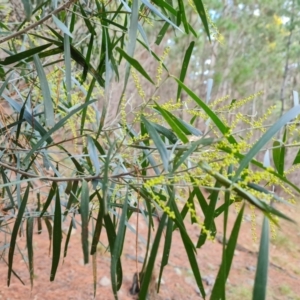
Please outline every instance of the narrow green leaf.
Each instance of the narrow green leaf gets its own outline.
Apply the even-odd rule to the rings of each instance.
[[[141,118],[141,120],[144,124],[147,130],[157,149],[160,154],[164,167],[165,171],[168,171],[169,163],[169,159],[168,152],[161,138],[155,129],[147,119],[142,115]]]
[[[193,142],[189,145],[188,150],[181,154],[179,159],[175,162],[174,161],[173,172],[174,172],[179,168],[182,163],[186,162],[187,158],[196,151],[196,150],[199,146],[204,144],[204,143],[208,142],[208,144],[212,143],[213,141],[213,139],[208,140],[210,141],[204,141],[207,139],[200,139],[197,141]]]
[[[94,294],[94,298],[96,297],[97,285],[97,252],[95,252],[92,256],[93,273],[93,280]]]
[[[164,136],[169,139],[170,142],[174,144],[176,143],[178,139],[176,135],[170,130],[159,124],[154,123],[149,121],[156,130],[156,131]]]
[[[64,249],[64,259],[67,256],[67,252],[70,239],[72,231],[73,225],[73,218],[71,218],[71,219],[68,231],[66,237],[66,239]]]
[[[29,271],[30,277],[31,289],[32,291],[33,285],[34,274],[33,255],[33,231],[34,219],[33,217],[29,217],[27,220],[26,233],[26,238],[28,255]]]
[[[250,150],[241,162],[239,167],[236,171],[234,176],[233,181],[237,180],[241,173],[254,157],[261,149],[261,148],[267,144],[276,133],[277,132],[285,125],[294,118],[300,113],[300,105],[294,107],[285,114],[272,126],[267,130],[264,134],[255,144]]]
[[[24,117],[24,113],[26,109],[26,104],[28,99],[30,95],[31,94],[28,94],[25,101],[22,106],[20,112],[19,116],[18,117],[19,124],[17,125],[16,134],[16,142],[20,141],[19,140],[20,135],[21,131],[21,127],[23,122],[22,121]]]
[[[82,226],[81,239],[84,258],[84,264],[88,264],[89,262],[89,249],[88,251],[89,246],[88,237],[89,231],[88,227],[89,221],[89,189],[87,181],[83,180],[82,182],[81,199],[80,209],[81,217],[81,228]]]
[[[133,0],[132,2],[130,20],[129,30],[128,32],[129,40],[127,48],[127,53],[128,57],[134,57],[134,51],[135,53],[137,35],[138,27],[139,7],[139,0]],[[126,87],[128,82],[130,71],[131,64],[128,60],[128,64],[126,66],[124,84],[124,91]]]
[[[263,222],[261,238],[257,264],[256,270],[256,274],[254,284],[253,294],[252,299],[254,300],[259,299],[263,300],[266,299],[267,291],[268,268],[269,264],[269,221],[267,217],[264,217],[264,221]]]
[[[78,4],[80,8],[81,15],[83,16],[83,19],[91,35],[96,35],[96,32],[94,27],[90,21],[90,19],[87,15],[85,11],[80,3],[78,3]]]
[[[190,192],[189,190],[189,196],[182,210],[181,211],[181,215],[183,220],[184,220],[186,216],[189,211],[189,207],[190,203],[193,203],[194,205],[193,200],[194,196],[195,198],[195,193],[194,191]]]
[[[44,71],[43,67],[38,55],[36,53],[33,57],[37,72],[40,82],[41,89],[43,97],[44,109],[45,118],[46,126],[51,127],[55,125],[55,121],[54,110],[50,91],[46,75]]]
[[[11,30],[2,22],[0,22],[0,27],[8,31]]]
[[[167,266],[169,259],[171,249],[172,241],[173,226],[173,222],[171,218],[168,218],[168,222],[165,237],[165,241],[162,258],[160,270],[158,280],[157,292],[159,292],[160,285],[163,271],[164,267]]]
[[[125,198],[121,216],[119,222],[118,232],[115,240],[113,249],[112,249],[111,270],[112,289],[113,289],[115,299],[117,299],[118,298],[117,293],[121,286],[122,282],[121,282],[117,280],[121,277],[117,275],[118,269],[118,263],[120,259],[122,253],[123,243],[125,237],[126,225],[126,219],[128,204],[128,191]]]
[[[72,78],[71,61],[70,42],[70,37],[66,34],[64,34],[64,53],[65,71],[65,79],[66,85],[67,99],[69,104],[71,104],[71,98],[72,82]]]
[[[69,29],[72,34],[75,28],[76,20],[77,13],[76,15],[77,9],[77,5],[73,5],[73,8],[71,18]]]
[[[103,206],[104,212],[104,214],[107,214],[108,212],[107,206],[108,200],[109,179],[108,177],[109,175],[109,165],[110,163],[113,150],[116,143],[116,141],[114,141],[114,142],[109,149],[109,150],[106,157],[105,156],[104,171],[102,182],[102,191],[104,207]]]
[[[180,123],[176,117],[177,116],[172,115],[171,113],[160,106],[155,101],[155,104],[154,108],[160,112],[160,113],[173,130],[181,141],[184,143],[188,143],[189,141],[187,137],[186,138],[186,133],[188,132],[184,126]]]
[[[6,57],[4,60],[0,61],[0,65],[6,65],[4,66],[17,62],[19,63],[22,60],[32,56],[38,53],[39,53],[52,45],[52,43],[49,43],[44,45],[35,47],[33,48],[19,53]]]
[[[286,150],[284,142],[286,138],[286,129],[284,133],[284,137],[283,141],[274,141],[273,146],[273,159],[276,169],[281,176],[284,176],[285,161],[285,156]]]
[[[176,204],[173,200],[170,206],[172,210],[175,214],[175,219],[173,220],[176,224],[180,231],[181,238],[183,242],[189,261],[192,270],[198,287],[202,297],[205,297],[205,292],[204,287],[203,285],[200,271],[195,254],[195,249],[194,245],[186,231],[185,227],[184,226],[183,221],[179,212]]]
[[[156,55],[154,51],[151,51],[151,49],[149,50],[148,46],[145,44],[139,39],[136,40],[144,47],[144,48],[148,50],[155,59],[160,63],[162,63],[162,67],[166,70],[167,73],[169,73],[168,69],[165,64],[161,61],[160,57]]]
[[[90,64],[90,60],[92,52],[94,45],[94,35],[92,35],[91,34],[90,39],[87,49],[86,59],[86,64],[84,66],[82,75],[81,82],[84,82],[86,79],[88,72],[88,67]]]
[[[104,216],[104,209],[105,205],[103,201],[103,199],[99,193],[97,189],[96,192],[99,202],[99,206],[98,213],[96,221],[96,224],[93,237],[92,243],[91,250],[90,254],[92,255],[97,251],[97,247],[102,229],[102,225]]]
[[[26,18],[27,21],[30,21],[32,14],[32,8],[31,1],[29,0],[22,0],[23,5]]]
[[[73,35],[72,34],[64,23],[59,20],[55,15],[52,15],[52,18],[54,22],[61,31],[62,29],[62,32],[72,38],[73,38]]]
[[[156,0],[151,1],[163,9],[167,9],[166,10],[172,14],[170,15],[176,16],[177,14],[177,10],[171,5],[172,3],[172,1]]]
[[[211,299],[222,299],[222,297],[224,293],[225,287],[231,266],[234,254],[241,225],[243,217],[244,209],[245,205],[243,205],[237,217],[232,230],[227,246],[225,252],[225,257],[224,255],[222,261],[211,295]],[[259,299],[261,298],[257,298],[255,299]]]
[[[40,214],[40,217],[44,217],[43,216],[47,210],[49,206],[50,205],[52,200],[56,193],[57,185],[57,183],[55,182],[53,182],[48,194],[48,196],[44,204],[44,206]]]
[[[4,81],[6,76],[6,73],[0,64],[0,77],[1,81]]]
[[[140,34],[144,41],[146,45],[149,52],[151,51],[150,49],[150,45],[146,34],[144,30],[144,29],[140,23],[138,23],[138,29],[140,33]]]
[[[56,195],[55,208],[54,215],[53,234],[53,238],[52,259],[52,263],[50,277],[50,281],[54,281],[56,273],[60,258],[61,248],[62,235],[61,220],[61,208],[59,190],[58,188],[56,191]]]
[[[81,114],[80,131],[80,135],[83,135],[84,130],[85,126],[85,123],[87,119],[87,111],[88,107],[84,108]],[[95,87],[96,81],[96,80],[97,79],[93,78],[89,85],[89,87],[85,100],[85,102],[91,101],[90,100]],[[100,128],[101,126],[100,124],[99,127],[98,132],[102,131],[101,130]],[[98,137],[100,133],[98,133],[97,135]]]
[[[178,0],[179,9],[181,16],[182,21],[184,26],[185,32],[187,35],[189,32],[189,28],[187,20],[185,11],[184,4],[183,0]]]
[[[144,275],[141,284],[141,288],[139,294],[139,299],[146,299],[149,286],[149,285],[151,281],[151,277],[153,272],[155,261],[158,251],[158,249],[162,234],[165,224],[167,218],[167,214],[165,213],[164,213],[161,218],[152,247],[150,255]]]
[[[85,59],[81,53],[71,44],[70,46],[71,54],[72,59],[81,66],[88,69],[88,71],[97,81],[101,87],[104,87],[105,82],[98,71],[95,70],[91,64],[87,63]],[[40,58],[43,58],[55,55],[64,52],[63,36],[62,38],[60,35],[61,41],[57,41],[35,34],[31,34],[47,41],[50,41],[59,47],[40,53]],[[51,65],[54,63],[50,63],[47,65]],[[57,61],[53,62],[57,64]],[[30,61],[30,59],[27,60]],[[54,32],[57,34],[55,31]]]
[[[133,67],[149,81],[153,84],[156,84],[153,81],[141,65],[138,61],[131,57],[122,49],[118,47],[115,49],[126,59],[129,64]]]
[[[185,54],[182,65],[181,70],[180,76],[179,78],[181,82],[184,82],[188,67],[195,43],[196,42],[192,41],[189,46],[185,53]],[[180,99],[182,88],[179,84],[178,86],[176,100],[179,101]]]
[[[293,165],[299,164],[300,162],[300,150],[299,150],[293,162]]]
[[[20,225],[22,221],[26,206],[28,200],[30,185],[28,184],[21,202],[18,213],[11,235],[10,245],[9,249],[8,258],[8,270],[7,285],[10,286],[11,276],[13,263],[15,246],[16,246],[16,241]]]
[[[111,253],[111,265],[113,262],[113,256],[112,258],[114,246],[116,238],[116,234],[115,229],[109,214],[105,214],[104,217],[105,228],[106,230],[108,240]],[[117,289],[118,291],[118,284],[121,283],[122,283],[122,267],[120,258],[118,258],[116,268],[116,273],[112,275],[117,276],[117,279],[114,281],[116,281]],[[112,271],[112,266],[111,269]]]
[[[78,188],[79,181],[75,181],[72,183],[71,181],[71,189],[69,194],[69,198],[66,206],[65,211],[63,215],[66,216],[67,216],[72,205],[73,204],[77,202],[78,204],[79,202],[76,196]]]
[[[183,222],[183,220],[180,213],[179,212],[175,199],[175,191],[172,186],[167,188],[169,189],[168,190],[170,195],[170,207],[171,211],[175,214],[175,218],[173,220],[179,229],[181,237],[181,239],[184,245],[186,253],[188,257],[190,266],[193,272],[194,277],[196,281],[196,283],[203,298],[205,298],[205,292],[204,287],[202,281],[200,270],[197,262],[196,255],[196,250],[194,245],[192,241],[191,240],[190,236],[187,232]]]
[[[206,33],[209,39],[210,39],[210,35],[208,23],[206,14],[204,6],[202,0],[193,0],[194,3],[200,17],[204,26]]]
[[[12,273],[25,287],[25,284],[17,273],[12,269]],[[2,254],[1,260],[8,266],[8,263],[3,256]],[[1,251],[4,249],[6,249],[9,245],[7,244],[5,245],[2,247],[1,246]],[[5,248],[3,248],[4,246]]]
[[[40,147],[43,145],[44,141],[46,141],[52,134],[53,133],[59,129],[61,129],[65,122],[72,116],[92,103],[98,100],[95,99],[90,101],[89,101],[73,109],[68,115],[63,118],[58,122],[50,129],[46,132],[48,133],[44,135],[43,136],[28,153],[26,157],[24,158],[23,162],[26,163],[29,159],[32,154]]]
[[[177,26],[169,19],[164,15],[154,6],[148,1],[146,0],[141,0],[142,3],[147,7],[156,15],[161,18],[165,21],[169,23],[170,23],[170,25],[182,32],[182,30]]]
[[[87,136],[87,141],[88,151],[89,155],[94,167],[95,167],[95,175],[99,175],[100,173],[100,164],[97,152],[97,149],[94,143],[94,140],[89,136]]]
[[[175,80],[197,104],[201,107],[210,119],[212,120],[223,135],[224,137],[229,132],[230,128],[224,124],[214,112],[194,93],[182,82],[178,79],[176,77],[172,76]],[[228,138],[227,136],[228,141],[232,144],[236,144],[237,143],[233,136],[231,134]]]
[[[52,234],[52,225],[48,218],[48,216],[44,217],[43,218],[43,219],[45,223],[48,233],[49,239],[49,257],[50,255],[51,250]]]
[[[45,136],[47,134],[47,130],[43,127],[31,113],[25,107],[23,114],[24,119],[31,125],[34,130],[38,131],[41,135],[41,136]],[[21,113],[22,109],[22,106],[17,102],[11,98],[6,96],[4,93],[2,96],[18,113]],[[53,141],[51,137],[49,136],[44,140],[48,143],[52,143]],[[16,125],[22,124],[21,123],[21,122],[16,123]]]
[[[15,204],[13,196],[11,191],[7,185],[5,188],[5,190],[6,192],[10,201],[10,205],[13,207],[15,207]],[[6,184],[10,181],[9,180],[6,173],[4,168],[2,166],[1,168],[1,172],[3,183]]]
[[[5,89],[8,84],[8,83],[10,79],[11,75],[9,75],[6,79],[1,86],[0,91],[0,96],[1,96]]]
[[[237,201],[235,200],[231,200],[227,203],[225,203],[218,207],[215,211],[215,218],[216,218],[222,214],[229,206],[235,202]]]
[[[165,22],[163,26],[158,34],[156,39],[155,44],[160,45],[161,42],[163,38],[167,32],[168,28],[169,28],[170,24],[169,22]]]
[[[212,231],[213,221],[214,223],[215,211],[217,202],[219,195],[219,190],[213,190],[209,197],[210,200],[206,211],[203,212],[205,216],[204,225],[204,229],[202,229],[197,244],[197,248],[200,248],[205,242],[207,238],[207,231],[210,231],[211,236],[215,236],[216,232]],[[215,185],[215,188],[219,188],[220,186],[219,182],[217,181]]]

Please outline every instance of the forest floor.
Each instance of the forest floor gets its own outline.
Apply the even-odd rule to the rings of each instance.
[[[46,229],[40,234],[34,233],[34,284],[31,290],[28,268],[21,253],[26,257],[25,236],[18,237],[19,252],[16,248],[13,269],[24,282],[25,286],[13,275],[10,287],[7,287],[7,266],[4,261],[0,259],[0,299],[10,300],[23,299],[46,300],[62,299],[77,300],[94,299],[92,262],[83,266],[83,259],[80,226],[71,235],[67,257],[61,259],[54,283],[49,281],[51,265],[51,257],[49,253],[49,238]],[[268,285],[268,299],[300,300],[300,229],[298,225],[281,220],[276,239],[272,240],[270,248],[270,261]],[[258,213],[256,218],[258,242],[253,241],[251,210],[246,211],[233,261],[232,268],[230,272],[226,291],[228,300],[251,299],[256,267],[258,246],[262,220],[262,216]],[[178,231],[176,231],[173,238],[169,263],[165,268],[159,294],[155,299],[167,300],[196,299],[201,299]],[[137,256],[142,256],[145,250],[144,240],[147,232],[147,225],[140,216],[139,228],[140,240],[137,247],[135,234],[131,231],[127,231],[122,259],[123,273],[123,284],[118,294],[120,300],[136,299],[129,292],[136,269],[136,249],[138,250]],[[205,245],[197,251],[197,258],[208,299],[219,267],[222,250],[222,245],[217,241],[223,236],[220,229],[216,241],[207,241]],[[110,283],[110,252],[105,250],[105,246],[99,246],[97,258],[97,293],[95,299],[109,300],[113,298]],[[281,208],[284,212],[297,221],[300,210],[299,206]],[[187,229],[193,241],[197,241],[199,229],[196,225],[186,224]],[[231,208],[229,219],[229,233],[237,215],[234,208]],[[155,274],[159,273],[162,250],[162,245],[160,245],[160,255],[156,261]],[[218,229],[222,227],[223,218],[219,217],[216,221]],[[101,241],[106,245],[107,241],[102,229]],[[4,242],[4,232],[0,233],[0,247]],[[130,224],[135,228],[135,218],[131,217]],[[66,237],[64,234],[62,246]],[[140,262],[139,269],[143,266]],[[7,250],[5,256],[7,261]]]

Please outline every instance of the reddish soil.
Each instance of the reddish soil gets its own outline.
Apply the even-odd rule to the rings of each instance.
[[[67,257],[61,261],[54,282],[49,282],[51,259],[49,255],[49,239],[45,228],[42,234],[34,234],[34,272],[35,276],[33,289],[31,290],[27,266],[20,253],[27,255],[23,236],[18,238],[20,252],[16,248],[14,260],[14,271],[25,281],[25,286],[13,275],[10,287],[6,286],[7,274],[7,267],[3,260],[0,260],[0,266],[2,270],[0,274],[0,299],[10,300],[21,299],[71,299],[93,299],[93,286],[92,263],[83,266],[83,256],[81,248],[80,226],[71,237]],[[299,281],[300,277],[300,231],[297,225],[282,221],[281,224],[282,228],[278,231],[278,240],[273,241],[270,248],[271,254],[271,264],[269,270],[268,293],[268,299],[299,299],[300,291]],[[179,233],[175,232],[173,239],[171,254],[168,265],[163,274],[163,280],[158,299],[170,300],[191,299],[200,299],[188,260]],[[251,299],[251,293],[253,286],[257,255],[246,250],[257,251],[258,245],[253,242],[251,232],[251,222],[244,220],[239,238],[239,246],[234,259],[227,286],[227,299]],[[207,300],[212,287],[211,282],[215,277],[219,268],[222,246],[218,241],[208,241],[196,254],[202,277],[205,278],[205,288],[208,293]],[[135,299],[128,293],[132,283],[132,278],[136,268],[134,257],[136,255],[135,234],[128,229],[122,258],[123,270],[123,284],[119,294],[119,300]],[[109,300],[113,298],[110,285],[104,287],[99,283],[105,276],[110,279],[110,254],[104,247],[99,247],[97,258],[97,293],[95,299]],[[198,226],[187,224],[187,228],[192,238],[196,243],[199,232]],[[147,226],[140,216],[139,232],[140,236],[146,238]],[[299,208],[284,211],[296,219]],[[145,246],[141,240],[138,245],[138,255],[143,255]],[[230,229],[236,217],[236,213],[232,207],[230,215]],[[261,216],[257,215],[257,231],[259,236],[260,232]],[[155,274],[158,274],[161,256],[157,258]],[[3,244],[5,233],[0,232],[0,248]],[[217,220],[218,227],[222,229],[222,217]],[[135,228],[135,221],[134,216],[129,222]],[[107,241],[102,233],[101,241],[106,245]],[[250,211],[246,211],[246,219],[249,219]],[[65,234],[62,241],[64,246]],[[162,253],[162,244],[159,251]],[[7,250],[5,256],[7,260]]]

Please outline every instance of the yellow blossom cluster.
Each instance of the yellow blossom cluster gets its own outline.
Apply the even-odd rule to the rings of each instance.
[[[157,79],[156,83],[156,87],[158,87],[160,83],[162,78],[163,68],[163,63],[165,59],[169,53],[170,51],[170,47],[166,47],[161,57],[160,58],[159,64],[157,70],[156,81]]]
[[[152,188],[153,187],[158,187],[158,186],[166,183],[166,178],[163,176],[159,176],[150,179],[143,183],[143,186],[147,191],[150,195],[153,201],[155,201],[160,208],[172,219],[175,219],[175,214],[166,203],[168,201],[164,201],[158,196],[160,195],[155,194]]]
[[[259,91],[259,92],[249,95],[249,96],[242,99],[235,101],[237,102],[231,103],[223,107],[222,108],[223,112],[224,111],[234,110],[239,108],[243,106],[254,99],[255,98],[263,94],[263,91]]]
[[[134,83],[139,95],[143,101],[145,101],[146,95],[144,90],[143,89],[138,76],[137,72],[132,68],[131,71],[131,73]]]

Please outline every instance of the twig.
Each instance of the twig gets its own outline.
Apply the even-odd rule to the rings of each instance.
[[[10,170],[30,178],[34,178],[39,180],[46,181],[46,180],[54,182],[61,182],[76,181],[80,181],[84,180],[89,181],[99,179],[103,179],[103,176],[97,175],[92,176],[72,177],[55,177],[41,176],[23,171],[17,168],[11,166],[0,161],[0,166],[2,166]],[[135,170],[133,171],[127,172],[111,176],[110,179],[114,179],[121,178],[128,175],[135,176]]]
[[[37,22],[27,27],[20,31],[14,33],[2,39],[0,39],[0,44],[1,44],[11,39],[19,36],[40,25],[50,18],[51,18],[51,16],[58,13],[63,10],[67,8],[73,3],[77,1],[78,0],[69,0],[69,1],[59,7],[43,18]]]

